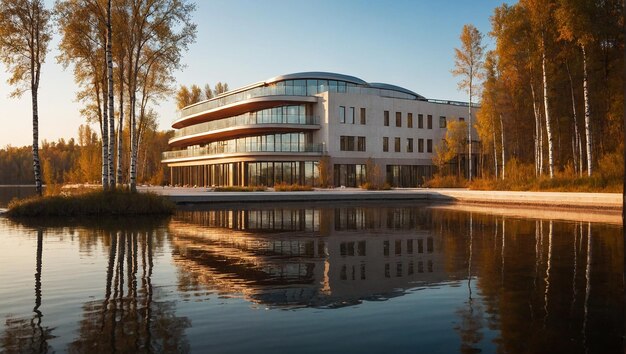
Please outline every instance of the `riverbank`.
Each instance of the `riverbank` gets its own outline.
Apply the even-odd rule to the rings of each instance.
[[[264,192],[215,192],[205,188],[142,187],[139,191],[150,192],[162,195],[177,204],[230,203],[297,202],[309,201],[313,202],[352,201],[429,201],[491,205],[529,206],[535,207],[590,209],[617,212],[622,210],[622,193],[582,193],[560,192],[529,192],[507,191],[478,191],[463,189],[396,189],[384,191],[369,191],[356,188],[316,189],[312,191],[288,192],[276,192],[270,189]]]

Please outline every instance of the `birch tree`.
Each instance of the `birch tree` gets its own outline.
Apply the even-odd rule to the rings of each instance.
[[[106,21],[106,54],[108,98],[109,130],[107,156],[108,182],[109,188],[114,189],[116,183],[114,166],[115,144],[115,136],[114,93],[113,66],[112,49],[112,31],[111,8],[111,0],[107,0]]]
[[[591,106],[589,100],[588,60],[587,49],[596,39],[594,33],[594,28],[596,8],[595,1],[587,0],[559,0],[559,6],[555,12],[559,30],[560,38],[574,43],[580,48],[583,65],[583,90],[586,149],[587,175],[591,177],[593,169],[592,149],[591,110]]]
[[[131,142],[129,181],[131,191],[136,191],[136,170],[138,145],[137,118],[138,96],[141,76],[148,77],[151,70],[156,70],[157,66],[165,73],[169,73],[181,67],[180,59],[182,53],[195,38],[196,30],[196,25],[191,22],[191,14],[195,9],[195,5],[183,0],[157,0],[148,2],[137,0],[133,0],[129,2],[130,31],[126,41],[128,57],[128,80],[130,132]]]
[[[550,178],[554,178],[554,149],[553,128],[551,118],[551,100],[549,92],[549,80],[547,66],[548,47],[552,39],[551,35],[554,18],[553,19],[554,3],[550,0],[527,0],[519,3],[528,10],[529,19],[535,30],[534,37],[538,43],[541,60],[542,83],[543,93],[544,115],[546,127],[546,132],[548,144],[548,160],[549,174]]]
[[[460,76],[461,80],[458,84],[459,89],[466,90],[469,95],[468,118],[468,132],[469,180],[472,180],[472,100],[482,76],[482,71],[484,52],[484,47],[482,44],[482,34],[472,24],[465,24],[460,35],[461,43],[461,48],[455,48],[455,67],[452,71],[454,76]]]
[[[8,83],[16,87],[11,96],[19,97],[25,92],[30,90],[31,94],[33,132],[32,154],[35,185],[37,194],[41,196],[42,192],[41,165],[39,155],[39,130],[38,93],[41,71],[41,67],[45,60],[52,31],[50,25],[51,12],[45,8],[43,0],[0,0],[0,60],[5,64],[10,75]]]

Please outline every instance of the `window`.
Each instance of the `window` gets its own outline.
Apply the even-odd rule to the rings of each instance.
[[[428,153],[432,153],[432,139],[427,139],[427,151]]]
[[[389,126],[389,111],[384,111],[384,126]]]
[[[383,137],[383,152],[388,152],[389,150],[389,138],[387,137]]]
[[[418,129],[423,129],[423,114],[418,114]]]
[[[347,139],[347,151],[354,151],[355,149],[355,137],[353,136],[348,136]]]
[[[399,152],[402,150],[400,149],[401,139],[398,137],[397,136],[394,140],[394,150],[395,152]]]
[[[359,136],[357,140],[357,151],[366,151],[366,138],[361,136]]]
[[[459,122],[464,122],[465,120],[465,118],[463,117],[459,117]]]
[[[351,124],[355,124],[355,108],[353,107],[349,107],[348,117],[350,125]]]
[[[406,151],[409,152],[413,152],[413,138],[407,138],[407,147]]]
[[[413,115],[412,113],[408,113],[407,120],[407,127],[409,128],[413,128]]]
[[[361,125],[365,125],[366,123],[366,108],[360,108],[360,123]]]
[[[343,124],[345,123],[345,112],[346,114],[345,107],[343,106],[339,106],[339,122]]]
[[[354,146],[355,141],[355,137],[353,136],[340,136],[340,151],[354,151],[355,145]]]
[[[402,125],[402,116],[401,112],[396,112],[396,127],[401,127]]]
[[[446,117],[444,116],[440,116],[439,119],[439,127],[442,128],[446,128]]]
[[[428,129],[432,129],[432,117],[433,119],[432,115],[427,115],[427,127]]]
[[[419,153],[423,153],[424,151],[424,139],[420,139],[422,138],[418,139],[418,151]]]

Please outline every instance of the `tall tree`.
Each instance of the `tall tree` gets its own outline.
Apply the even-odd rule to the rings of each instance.
[[[153,70],[160,70],[162,75],[168,77],[169,73],[181,67],[180,59],[182,53],[195,38],[196,30],[196,25],[191,22],[191,14],[195,9],[195,5],[184,0],[165,0],[153,1],[129,0],[129,7],[130,27],[129,35],[126,41],[129,67],[128,72],[129,111],[131,145],[129,181],[131,191],[136,191],[136,168],[139,138],[137,127],[137,110],[139,101],[137,95],[140,91],[141,78],[148,78]]]
[[[39,131],[38,124],[39,119],[38,108],[38,92],[40,80],[41,66],[45,59],[52,32],[50,25],[51,12],[46,9],[42,0],[0,0],[0,59],[6,66],[11,75],[8,82],[16,87],[11,96],[20,97],[26,90],[31,90],[33,136],[32,150],[34,177],[37,194],[42,195],[41,166],[39,157],[38,138]]]
[[[460,36],[461,42],[461,48],[455,48],[455,67],[452,71],[454,76],[460,76],[461,80],[458,84],[459,88],[467,91],[469,96],[468,119],[468,132],[469,180],[472,179],[472,108],[472,99],[480,80],[482,76],[482,72],[484,52],[484,47],[482,44],[482,35],[478,29],[470,24],[464,25]]]
[[[540,52],[541,60],[544,114],[548,144],[548,154],[549,174],[550,178],[554,178],[554,149],[553,128],[551,118],[551,99],[549,93],[549,81],[547,65],[548,48],[552,41],[552,33],[554,25],[554,4],[552,0],[526,0],[519,3],[528,10],[529,18],[535,30],[535,37],[537,41]]]
[[[114,166],[115,138],[114,91],[112,46],[112,39],[111,0],[107,0],[106,21],[106,31],[107,35],[106,40],[106,52],[107,74],[108,97],[109,131],[109,138],[107,155],[108,183],[109,187],[114,189],[116,183]]]
[[[110,140],[109,127],[108,85],[106,45],[107,40],[106,17],[106,11],[98,0],[58,0],[55,5],[55,10],[62,38],[59,47],[61,53],[56,59],[66,67],[73,63],[75,80],[82,88],[76,96],[87,105],[80,111],[90,122],[95,121],[99,123],[101,135],[102,155],[101,163],[102,169],[101,182],[104,189],[108,189],[109,180],[109,144]]]
[[[597,9],[596,1],[588,0],[559,0],[559,6],[555,12],[555,16],[557,20],[559,32],[561,38],[572,42],[580,47],[583,65],[583,90],[586,148],[587,174],[591,176],[593,168],[592,149],[591,110],[589,90],[587,49],[597,39],[595,33],[595,25]]]

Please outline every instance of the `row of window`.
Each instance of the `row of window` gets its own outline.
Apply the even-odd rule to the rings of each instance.
[[[405,151],[409,153],[414,152],[414,138],[407,138]],[[394,152],[401,152],[401,137],[394,137]],[[389,137],[383,137],[383,152],[389,152]],[[432,153],[433,142],[432,139],[426,139],[426,152]],[[418,152],[423,154],[424,150],[424,139],[420,138],[418,141]]]
[[[348,109],[344,106],[339,106],[339,122],[342,124],[356,124],[355,107],[347,107]],[[366,108],[360,108],[359,121],[361,125],[366,125]]]
[[[417,118],[417,129],[424,129],[424,114],[418,114]],[[402,112],[396,112],[395,115],[396,120],[395,127],[402,127]],[[407,128],[414,128],[413,113],[407,113]],[[427,129],[433,129],[433,115],[426,115],[426,121]],[[447,124],[447,118],[444,116],[439,116],[439,128],[446,128]],[[390,126],[390,111],[384,111],[384,126]],[[460,117],[459,121],[464,121],[464,117]]]
[[[356,136],[340,136],[340,151],[355,151],[355,137],[357,142],[356,147],[356,151],[366,151],[366,138],[362,136],[354,137]]]

